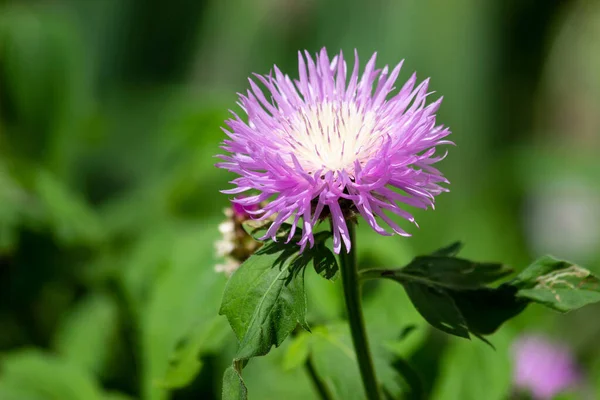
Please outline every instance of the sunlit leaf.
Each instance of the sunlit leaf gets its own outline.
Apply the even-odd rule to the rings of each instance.
[[[586,269],[569,262],[556,259],[550,256],[545,256],[536,261],[517,276],[511,285],[519,288],[517,296],[546,306],[562,312],[566,312],[600,301],[600,280]]]
[[[220,313],[226,316],[240,343],[236,358],[245,359],[266,354],[273,345],[279,346],[298,324],[307,327],[305,319],[306,307],[303,278],[304,271],[302,265],[294,264],[298,259],[294,250],[275,242],[268,242],[257,253],[249,258],[232,276],[226,286]]]

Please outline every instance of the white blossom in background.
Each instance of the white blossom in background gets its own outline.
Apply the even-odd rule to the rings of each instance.
[[[219,224],[218,229],[220,236],[214,243],[215,255],[223,261],[215,265],[215,272],[222,273],[229,277],[238,269],[243,262],[259,248],[261,244],[255,241],[251,236],[246,233],[242,225],[244,221],[251,219],[247,211],[252,211],[252,207],[249,210],[233,203],[231,207],[225,208],[223,212],[226,218],[224,221]]]

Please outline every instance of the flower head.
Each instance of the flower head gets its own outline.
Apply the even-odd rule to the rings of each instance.
[[[342,52],[331,59],[323,48],[314,59],[307,52],[299,54],[299,79],[293,80],[274,66],[274,75],[254,75],[267,91],[267,96],[253,79],[246,95],[240,94],[239,105],[247,115],[247,122],[232,111],[233,118],[225,122],[231,130],[223,129],[230,138],[224,141],[222,148],[231,154],[219,156],[225,161],[216,165],[240,175],[231,182],[237,187],[223,193],[234,194],[250,191],[255,194],[233,201],[245,207],[260,207],[250,213],[260,219],[275,218],[264,238],[274,238],[283,221],[289,220],[292,226],[288,239],[292,238],[301,219],[303,230],[299,245],[314,244],[313,227],[324,215],[331,215],[335,253],[340,253],[342,240],[349,251],[351,245],[346,221],[350,214],[358,212],[377,233],[391,235],[378,223],[377,216],[394,232],[400,235],[409,236],[386,212],[396,214],[414,223],[413,215],[401,208],[401,204],[425,209],[434,205],[434,197],[446,190],[439,184],[448,182],[433,165],[445,156],[435,156],[436,146],[452,143],[443,139],[451,132],[437,123],[435,114],[441,103],[441,98],[426,106],[428,79],[416,86],[415,73],[396,94],[394,86],[403,62],[392,69],[375,69],[376,53],[372,56],[361,75],[357,53],[352,71],[348,71]]]
[[[581,379],[581,375],[570,351],[563,346],[540,336],[525,336],[516,342],[513,349],[515,362],[513,382],[517,388],[528,392],[537,400],[548,400],[553,398],[558,394],[577,385]]]

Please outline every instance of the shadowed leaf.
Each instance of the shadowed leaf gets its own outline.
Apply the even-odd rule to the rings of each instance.
[[[368,278],[378,277],[390,279],[402,284],[418,312],[433,326],[447,333],[469,339],[471,334],[487,342],[483,335],[489,335],[496,331],[504,322],[522,312],[530,302],[536,302],[562,312],[570,311],[591,303],[600,301],[600,280],[589,271],[574,264],[547,256],[534,262],[514,279],[495,288],[485,286],[509,274],[511,270],[499,263],[479,263],[442,254],[455,254],[460,247],[456,244],[436,252],[433,256],[418,256],[404,268],[383,270],[366,270],[362,272],[363,277]]]

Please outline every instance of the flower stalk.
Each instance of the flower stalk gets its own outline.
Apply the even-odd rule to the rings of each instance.
[[[355,229],[351,221],[348,225],[348,232],[352,245],[349,252],[344,244],[340,253],[341,273],[343,288],[348,319],[353,343],[366,396],[368,400],[381,400],[381,395],[375,373],[374,366],[368,344],[361,302],[361,293],[356,258],[356,252]]]
[[[314,386],[321,400],[333,400],[326,386],[317,373],[310,355],[305,362],[305,367],[306,371]]]

